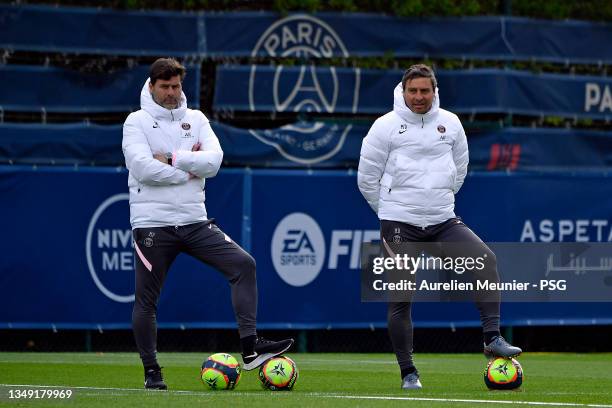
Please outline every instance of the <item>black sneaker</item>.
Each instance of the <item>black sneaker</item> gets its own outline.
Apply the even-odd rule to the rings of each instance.
[[[167,386],[164,381],[162,376],[161,367],[157,369],[149,369],[145,371],[145,376],[144,389],[148,389],[167,390]]]
[[[258,337],[255,342],[253,354],[248,356],[242,355],[243,363],[243,370],[252,370],[258,367],[270,358],[277,356],[285,352],[293,345],[294,341],[293,339],[287,339],[279,341],[274,341],[268,340]]]

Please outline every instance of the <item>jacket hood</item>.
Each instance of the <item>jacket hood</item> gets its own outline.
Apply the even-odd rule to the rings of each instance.
[[[439,111],[439,96],[438,89],[436,86],[432,105],[429,111],[424,114],[419,114],[412,111],[406,104],[403,95],[402,83],[400,82],[394,90],[394,112],[407,122],[412,123],[428,122],[434,119],[437,115]]]
[[[150,78],[147,79],[141,91],[140,100],[141,108],[152,116],[155,120],[164,120],[168,121],[181,120],[185,115],[187,108],[187,102],[185,94],[182,91],[179,106],[175,109],[167,109],[161,106],[154,101],[149,89]]]

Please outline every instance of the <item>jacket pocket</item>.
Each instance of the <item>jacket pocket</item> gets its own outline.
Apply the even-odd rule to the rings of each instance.
[[[393,176],[387,173],[385,173],[381,179],[380,183],[381,187],[381,188],[386,189],[390,193],[393,187]]]
[[[449,164],[451,177],[451,189],[454,190],[455,182],[456,184],[457,174],[457,169],[455,164],[453,160],[450,160]]]

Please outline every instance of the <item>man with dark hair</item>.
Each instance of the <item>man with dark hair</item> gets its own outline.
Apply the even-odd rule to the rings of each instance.
[[[150,68],[150,72],[149,77],[152,84],[154,84],[159,79],[166,80],[170,80],[172,77],[179,76],[181,83],[184,79],[186,74],[186,68],[173,58],[160,58],[153,63]]]
[[[168,271],[175,258],[182,252],[218,269],[228,279],[231,289],[231,298],[241,342],[245,370],[252,370],[271,357],[281,354],[291,347],[293,339],[274,342],[257,336],[256,326],[257,293],[255,260],[208,218],[204,201],[205,179],[216,175],[220,167],[223,155],[219,142],[203,112],[187,108],[187,100],[181,88],[186,69],[174,59],[159,59],[151,65],[150,75],[140,92],[141,109],[130,114],[124,123],[122,147],[129,173],[128,182],[130,197],[130,221],[132,226],[136,256],[136,289],[132,320],[135,339],[145,371],[145,389],[167,389],[156,356],[157,331],[156,322],[157,303]]]
[[[426,65],[418,64],[410,67],[394,90],[394,107],[392,111],[377,119],[363,141],[358,171],[358,183],[360,191],[380,219],[382,244],[386,253],[393,258],[394,247],[407,248],[395,244],[415,242],[464,243],[477,253],[484,254],[488,261],[482,274],[494,281],[498,281],[495,254],[454,214],[454,196],[460,189],[465,179],[469,159],[466,135],[459,119],[455,114],[440,108],[437,83],[433,70]],[[413,343],[413,332],[411,316],[411,298],[388,302],[388,330],[401,372],[402,389],[417,389],[422,387],[419,376],[412,359]],[[485,355],[509,357],[520,354],[522,350],[509,344],[500,334],[500,292],[494,292],[487,298],[477,297],[476,304],[479,310],[483,333]]]
[[[404,91],[406,88],[406,83],[410,80],[417,78],[428,78],[431,82],[432,89],[436,90],[437,86],[437,80],[433,71],[430,67],[424,64],[417,64],[412,66],[403,73],[401,84]]]

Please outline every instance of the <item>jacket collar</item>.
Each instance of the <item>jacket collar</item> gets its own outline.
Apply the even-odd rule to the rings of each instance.
[[[167,109],[157,104],[153,99],[149,89],[150,78],[148,78],[145,83],[141,91],[140,100],[141,108],[152,116],[155,120],[166,121],[172,121],[181,120],[185,115],[187,108],[187,103],[185,94],[181,91],[181,97],[179,105],[176,109]]]
[[[414,112],[407,107],[403,95],[403,90],[401,82],[396,87],[394,91],[394,112],[404,120],[407,122],[415,124],[429,122],[435,119],[439,111],[439,97],[438,88],[436,87],[433,101],[431,109],[424,114],[419,114]]]

